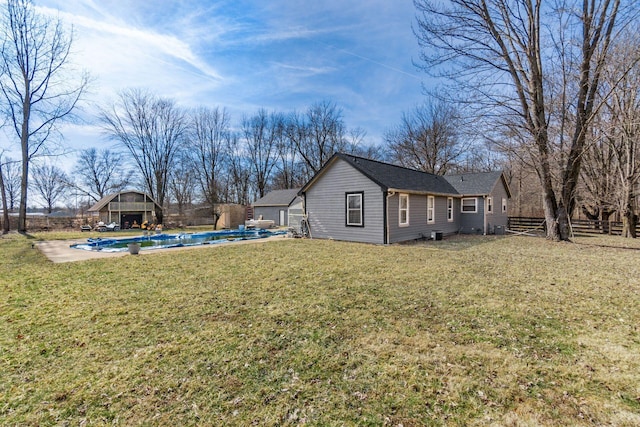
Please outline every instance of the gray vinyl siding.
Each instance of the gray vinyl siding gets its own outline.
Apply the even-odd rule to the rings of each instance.
[[[306,194],[306,208],[311,234],[313,238],[331,239],[380,244],[384,243],[384,225],[383,192],[380,187],[343,160],[337,160],[308,190]],[[363,192],[364,220],[364,227],[346,226],[346,193],[352,193]]]
[[[459,200],[459,204],[457,210],[460,219],[459,223],[460,227],[459,232],[465,234],[484,234],[484,221],[485,201],[485,197],[462,197],[465,198],[476,198],[477,213],[469,213],[461,212],[461,207],[462,199]]]
[[[254,209],[254,218],[259,219],[261,214],[263,220],[273,220],[276,226],[287,226],[287,206],[255,206]],[[280,224],[280,209],[285,211],[285,224]]]
[[[460,206],[459,199],[453,197],[453,222],[447,221],[447,197],[441,196],[435,196],[434,223],[427,223],[427,195],[423,195],[409,194],[409,226],[400,226],[399,221],[399,194],[407,194],[405,193],[397,193],[389,198],[388,216],[389,224],[389,243],[393,243],[430,237],[432,231],[436,231],[441,232],[445,235],[457,233],[458,229],[457,219],[460,217],[459,212]]]
[[[508,213],[509,201],[506,189],[501,179],[499,179],[489,196],[493,198],[493,213],[487,213],[487,219],[488,233],[492,234],[495,233],[495,226],[499,225],[506,228],[508,220]],[[507,200],[507,212],[502,213],[502,200],[503,198]]]

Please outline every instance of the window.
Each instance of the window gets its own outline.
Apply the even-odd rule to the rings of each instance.
[[[409,226],[409,194],[399,194],[399,226]]]
[[[487,200],[487,213],[493,213],[493,201],[492,197],[488,197]]]
[[[363,191],[358,193],[346,193],[346,225],[349,226],[364,227],[363,206]]]
[[[502,198],[502,211],[503,213],[507,213],[507,200],[506,198]]]
[[[434,223],[435,221],[435,200],[434,196],[427,196],[427,223]]]
[[[452,197],[448,197],[447,200],[447,220],[450,222],[454,221],[453,220],[453,199]]]
[[[464,198],[462,199],[461,208],[461,212],[466,213],[476,213],[477,211],[477,199],[475,198]]]

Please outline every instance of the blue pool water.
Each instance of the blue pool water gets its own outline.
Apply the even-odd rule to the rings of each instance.
[[[71,245],[72,248],[92,251],[115,252],[124,252],[128,250],[128,244],[136,242],[140,244],[141,250],[145,250],[213,244],[232,241],[264,238],[279,234],[283,234],[283,231],[271,231],[260,229],[248,230],[226,230],[197,233],[159,234],[118,239],[103,238],[87,239],[87,243]]]

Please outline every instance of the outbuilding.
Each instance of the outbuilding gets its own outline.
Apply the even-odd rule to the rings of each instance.
[[[139,226],[144,222],[155,223],[155,209],[160,206],[147,194],[139,191],[129,190],[109,195],[104,197],[87,210],[95,217],[96,222],[100,221],[109,224],[115,222],[123,229]]]
[[[296,205],[300,205],[302,201],[298,196],[299,188],[294,189],[275,190],[268,193],[263,197],[255,201],[252,205],[254,219],[271,220],[277,226],[289,226],[289,208],[296,209]]]

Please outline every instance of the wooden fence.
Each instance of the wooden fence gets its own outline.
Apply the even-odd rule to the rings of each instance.
[[[590,220],[574,219],[570,221],[574,233],[582,233],[601,234],[618,235],[622,235],[622,222],[616,221],[608,221]],[[508,229],[517,232],[537,232],[542,233],[546,231],[546,223],[544,218],[532,217],[508,217]],[[640,223],[636,227],[637,234],[640,234]]]

